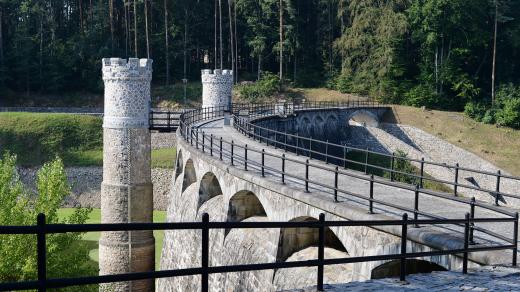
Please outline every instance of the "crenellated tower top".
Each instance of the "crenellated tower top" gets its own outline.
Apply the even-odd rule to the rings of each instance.
[[[152,66],[153,60],[149,59],[143,59],[131,58],[127,60],[118,58],[105,58],[102,60],[103,66],[102,70],[103,72],[103,80],[108,81],[108,80],[135,79],[151,80],[152,76]]]

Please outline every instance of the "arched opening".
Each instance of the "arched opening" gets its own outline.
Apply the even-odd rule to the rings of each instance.
[[[294,253],[309,247],[318,246],[319,240],[319,232],[318,228],[311,228],[303,227],[301,228],[281,228],[280,232],[277,255],[277,262],[283,262]],[[346,253],[346,249],[337,236],[333,233],[331,229],[327,227],[325,230],[325,246]],[[296,222],[307,221],[317,221],[317,219],[310,217],[299,217],[291,220],[291,222],[298,221]]]
[[[327,140],[331,142],[337,142],[338,138],[339,129],[338,128],[338,120],[335,116],[329,115],[326,121],[326,123],[324,129],[324,135],[325,140]]]
[[[434,271],[448,271],[445,268],[435,263],[423,260],[411,259],[406,259],[406,275],[412,274],[423,273],[430,273]],[[400,273],[400,260],[395,260],[393,261],[387,262],[373,269],[371,273],[371,279],[379,279],[393,277],[399,277]]]
[[[311,130],[310,137],[313,138],[321,138],[323,134],[323,127],[324,121],[322,117],[321,116],[317,116],[314,118],[314,122],[312,126],[311,125]]]
[[[175,173],[175,180],[177,180],[178,176],[182,173],[183,163],[182,151],[180,150],[179,149],[177,156],[175,167],[176,168]]]
[[[257,216],[267,216],[265,210],[263,206],[257,197],[254,193],[250,191],[242,190],[233,195],[229,201],[229,204],[227,221],[232,222],[238,222],[250,217]]]
[[[192,159],[188,159],[184,168],[184,175],[182,187],[182,192],[183,192],[192,184],[196,182],[197,178],[196,179],[196,174],[194,166]]]
[[[202,177],[199,190],[199,196],[197,209],[201,207],[204,203],[210,199],[223,193],[221,189],[220,184],[218,180],[214,174],[210,172],[208,172]]]
[[[360,110],[355,112],[349,117],[348,124],[351,126],[355,126],[374,127],[378,127],[379,125],[379,120],[377,116],[371,112],[366,110]]]

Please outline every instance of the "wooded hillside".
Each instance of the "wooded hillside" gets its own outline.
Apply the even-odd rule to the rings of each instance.
[[[261,71],[271,71],[296,86],[308,87],[325,86],[343,91],[369,95],[384,101],[460,109],[470,101],[490,104],[496,90],[507,83],[520,84],[520,1],[514,0],[0,0],[0,92],[49,93],[75,91],[101,92],[100,59],[104,57],[149,57],[154,59],[154,82],[158,84],[178,83],[183,77],[193,81],[200,79],[200,68],[238,68],[238,80],[255,80]]]

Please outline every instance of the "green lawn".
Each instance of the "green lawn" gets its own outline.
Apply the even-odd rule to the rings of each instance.
[[[90,252],[90,256],[93,261],[98,262],[98,243],[100,236],[100,232],[91,232],[83,234],[83,241],[93,248]],[[164,235],[164,231],[154,231],[155,243],[155,247],[156,269],[159,270],[160,268],[160,259],[162,248]],[[93,209],[86,223],[101,223],[101,209]],[[153,211],[153,218],[154,222],[166,222],[166,211]],[[74,212],[74,208],[63,208],[58,210],[58,214],[60,218],[66,218]]]
[[[103,152],[101,148],[97,150],[92,150],[80,151],[68,152],[63,154],[63,159],[66,166],[103,166]],[[173,168],[176,154],[176,148],[164,148],[162,149],[152,150],[152,168]]]

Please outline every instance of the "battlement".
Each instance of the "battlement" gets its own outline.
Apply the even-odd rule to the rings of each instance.
[[[217,75],[232,76],[233,74],[233,70],[223,69],[225,70],[217,69],[213,70],[209,69],[205,69],[200,71],[202,76],[209,75]]]
[[[149,59],[143,59],[131,58],[127,60],[119,58],[104,58],[102,61],[103,80],[120,79],[143,79],[147,80],[152,78],[152,66],[153,60]]]

